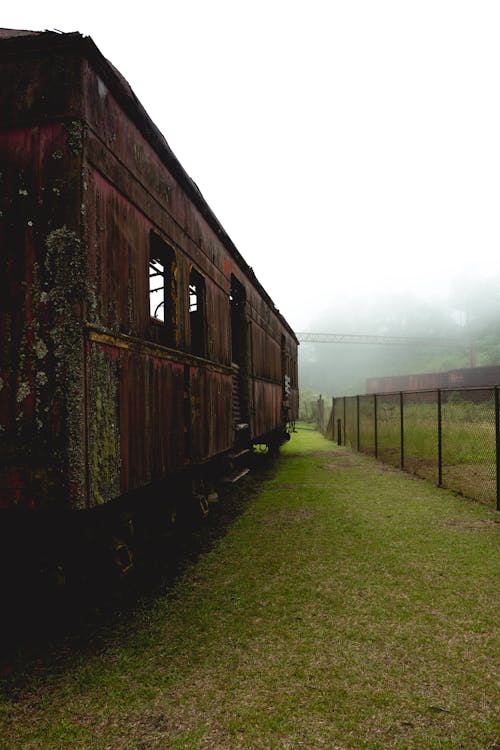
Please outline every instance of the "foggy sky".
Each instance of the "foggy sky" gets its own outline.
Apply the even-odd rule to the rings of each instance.
[[[497,0],[307,0],[252,0],[193,0],[110,4],[25,1],[2,8],[2,27],[78,31],[91,36],[105,56],[122,72],[232,239],[295,330],[307,330],[321,310],[351,294],[361,298],[407,290],[423,297],[447,293],[451,278],[461,274],[491,275],[500,273],[498,206],[500,202],[500,99],[498,95],[500,4]]]

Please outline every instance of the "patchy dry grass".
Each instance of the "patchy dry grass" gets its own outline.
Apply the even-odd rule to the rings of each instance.
[[[495,513],[332,444],[316,433],[303,430],[283,450],[276,475],[221,540],[186,572],[169,594],[141,610],[131,631],[117,631],[114,643],[66,671],[43,673],[8,686],[0,706],[0,750],[218,750],[290,748],[436,750],[441,749],[498,750],[496,714],[497,641]]]

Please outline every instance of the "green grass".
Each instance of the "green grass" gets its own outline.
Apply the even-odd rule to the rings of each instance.
[[[495,463],[495,415],[493,402],[475,404],[463,401],[451,401],[442,405],[443,459],[445,463]],[[436,460],[437,444],[437,408],[435,404],[418,403],[404,405],[405,447],[425,460]],[[379,442],[399,447],[400,435],[400,426],[399,405],[385,415],[382,411],[379,421]],[[372,419],[373,415],[367,415],[364,420]]]
[[[0,750],[152,750],[293,748],[436,750],[441,749],[498,750],[495,682],[498,646],[496,586],[498,571],[495,543],[497,524],[494,512],[332,444],[313,431],[301,429],[283,450],[275,475],[223,538],[191,568],[167,595],[144,607],[129,630],[117,630],[107,648],[65,670],[40,671],[8,687],[0,706]]]

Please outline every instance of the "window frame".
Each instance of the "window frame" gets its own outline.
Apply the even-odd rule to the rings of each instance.
[[[177,257],[174,248],[169,244],[158,234],[151,229],[150,234],[148,268],[149,294],[148,293],[150,327],[154,333],[153,337],[161,343],[172,348],[177,348],[178,321],[177,298]],[[157,294],[163,290],[162,299],[158,295],[154,300],[154,312],[151,294]],[[163,306],[163,316],[155,314]],[[153,284],[161,283],[156,289],[152,289]],[[163,285],[160,278],[163,277]],[[153,282],[154,277],[157,281]]]
[[[203,358],[207,358],[207,348],[208,344],[207,335],[207,315],[206,292],[206,278],[192,265],[189,270],[188,293],[188,306],[190,326],[190,350],[193,355]]]

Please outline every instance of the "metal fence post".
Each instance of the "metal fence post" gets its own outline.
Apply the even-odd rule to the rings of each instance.
[[[357,420],[357,451],[360,452],[360,397],[358,394],[356,397]]]
[[[331,423],[332,427],[331,428],[332,436],[331,434],[332,440],[335,440],[335,397],[332,396],[332,406]]]
[[[401,469],[404,469],[405,458],[404,451],[404,399],[403,392],[400,392],[400,428],[400,457]]]
[[[341,418],[337,419],[337,443],[340,447],[342,444],[342,431]]]
[[[441,389],[437,389],[437,418],[438,440],[438,487],[442,487],[442,398]]]
[[[343,445],[346,445],[346,436],[347,432],[346,425],[346,398],[344,395],[343,402]]]
[[[500,511],[500,398],[498,385],[494,387],[495,402],[495,447],[496,469],[496,507],[497,511]]]
[[[323,434],[324,434],[324,403],[322,395],[320,394],[317,404],[317,430]]]
[[[378,435],[377,412],[377,394],[374,394],[374,452],[375,458],[378,458]]]

